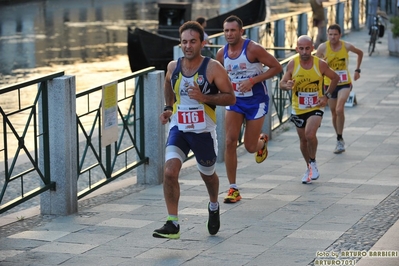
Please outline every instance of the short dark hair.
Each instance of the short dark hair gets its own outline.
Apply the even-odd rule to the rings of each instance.
[[[206,20],[205,18],[200,16],[201,17],[197,17],[196,21],[200,24],[202,25]]]
[[[188,30],[192,30],[198,32],[200,36],[200,40],[201,42],[204,41],[204,30],[202,26],[196,21],[188,21],[181,25],[179,29],[180,38],[181,37],[182,32]]]
[[[331,29],[332,30],[336,30],[340,33],[338,34],[341,34],[341,28],[339,24],[333,24],[329,26],[327,31]]]
[[[225,19],[223,25],[226,22],[232,22],[236,21],[238,23],[240,30],[243,26],[243,23],[241,19],[237,16],[236,15],[232,15],[230,16]]]

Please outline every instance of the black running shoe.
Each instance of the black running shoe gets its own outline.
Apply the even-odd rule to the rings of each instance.
[[[180,237],[180,228],[178,224],[177,227],[174,225],[173,221],[167,221],[164,226],[159,229],[154,230],[153,235],[153,237],[160,238],[179,239]]]
[[[207,222],[207,226],[208,230],[211,235],[215,235],[219,231],[220,225],[220,215],[219,211],[220,207],[215,211],[211,211],[209,208],[209,203],[208,206],[209,218]]]

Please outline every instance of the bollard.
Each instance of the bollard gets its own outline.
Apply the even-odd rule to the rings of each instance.
[[[219,163],[225,162],[224,161],[225,141],[225,113],[226,111],[224,106],[217,106],[216,109],[216,118],[217,124],[216,131],[218,144],[217,161]]]
[[[144,132],[145,154],[149,159],[149,163],[142,165],[137,168],[137,184],[145,184],[154,185],[161,184],[163,180],[163,172],[165,157],[166,130],[168,129],[169,124],[163,125],[160,123],[159,116],[163,110],[165,102],[164,99],[164,71],[158,70],[147,74],[144,79],[144,125]]]
[[[262,128],[262,132],[267,134],[270,140],[272,139],[271,120],[271,115],[273,108],[273,100],[272,83],[272,79],[268,79],[266,80],[266,84],[268,91],[269,98],[268,109],[268,113],[266,114],[264,122]]]
[[[76,102],[76,89],[75,76],[64,76],[47,81],[48,93],[48,108],[47,110],[49,118],[48,125],[48,131],[43,127],[43,121],[40,121],[40,132],[48,132],[49,143],[50,162],[43,162],[43,145],[40,145],[40,161],[39,159],[40,168],[43,169],[45,163],[50,165],[50,179],[56,183],[56,189],[44,192],[40,196],[41,215],[69,215],[78,211],[77,196],[77,141]],[[43,112],[45,107],[41,103],[39,112]]]
[[[307,35],[309,29],[308,24],[308,15],[307,13],[303,13],[299,15],[298,28],[298,36],[305,35]]]
[[[360,5],[359,0],[353,0],[352,3],[352,29],[350,30],[360,30],[360,22],[359,24],[360,16]],[[343,16],[345,8],[343,1],[342,3],[339,3],[338,6],[337,17],[340,17],[339,21],[338,19],[338,24],[340,25],[343,30],[344,28],[344,18]]]
[[[335,22],[342,28],[340,29],[344,29],[344,19],[345,3],[341,2],[339,3],[337,3],[337,13],[335,18]],[[327,34],[326,36],[326,41],[327,39]]]
[[[285,20],[276,20],[278,21],[275,21],[274,40],[275,38],[274,46],[277,47],[285,47]],[[283,50],[276,50],[275,53],[275,57],[278,59],[285,58],[285,51]]]

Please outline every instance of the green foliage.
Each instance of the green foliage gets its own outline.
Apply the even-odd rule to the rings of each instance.
[[[399,16],[395,16],[391,18],[390,21],[392,23],[392,27],[391,30],[393,34],[394,39],[395,38],[399,38]]]

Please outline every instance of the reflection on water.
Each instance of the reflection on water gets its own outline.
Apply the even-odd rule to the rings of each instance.
[[[0,0],[1,7],[0,12],[0,71],[1,75],[11,75],[15,69],[28,69],[59,64],[63,65],[73,63],[97,61],[101,59],[106,60],[110,57],[117,55],[126,55],[127,26],[132,25],[148,29],[156,28],[158,21],[158,4],[154,1],[134,0],[99,0],[39,1],[18,2],[13,4],[5,4]],[[218,13],[223,12],[231,6],[238,5],[246,1],[209,1],[192,1],[192,16],[204,15],[209,17],[214,16]],[[218,5],[222,9],[215,9]]]
[[[20,1],[0,0],[0,86],[6,84],[6,76],[40,67],[102,61],[107,61],[118,55],[125,56],[127,47],[127,26],[137,26],[149,30],[157,28],[158,18],[158,3],[188,2],[193,4],[191,14],[193,19],[201,15],[209,18],[228,11],[248,1],[246,0],[190,0],[180,1],[162,0],[158,1],[138,0],[34,0]],[[280,0],[266,0],[271,7],[272,13],[286,11],[290,8],[291,2]]]
[[[93,59],[99,59],[126,53],[126,25],[135,24],[145,27],[147,23],[153,24],[156,16],[156,3],[141,1],[121,1],[114,0],[110,1],[94,1],[70,0],[68,1],[30,1],[26,3],[1,6],[0,12],[0,72],[4,75],[10,75],[14,69],[32,68],[57,64],[67,64],[79,62],[89,62]]]

